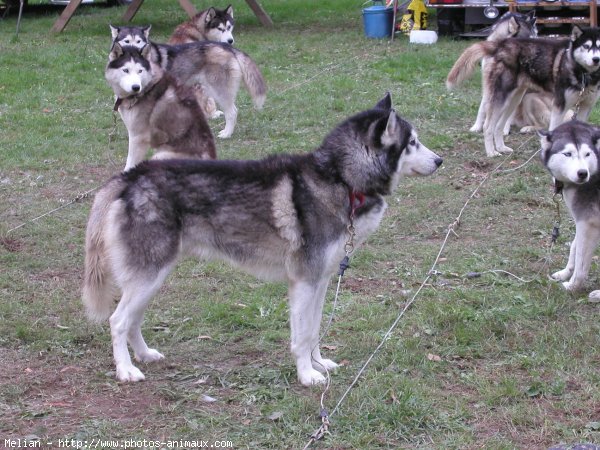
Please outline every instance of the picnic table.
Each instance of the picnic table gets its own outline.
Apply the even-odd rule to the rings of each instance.
[[[82,2],[82,0],[70,0],[70,1],[54,24],[51,30],[54,32],[60,32],[64,29],[76,10]],[[246,0],[246,2],[260,21],[263,26],[270,27],[273,25],[272,20],[260,4],[258,0]],[[130,21],[134,16],[142,4],[144,0],[133,0],[124,14],[122,18],[125,21]],[[178,0],[180,5],[191,18],[198,12],[192,3],[188,0]]]

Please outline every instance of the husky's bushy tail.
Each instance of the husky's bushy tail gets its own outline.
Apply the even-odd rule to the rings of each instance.
[[[493,41],[483,41],[472,45],[463,52],[453,66],[448,75],[446,81],[446,86],[449,91],[460,85],[472,76],[479,62],[484,58],[492,55],[497,47],[498,43]]]
[[[88,316],[91,320],[99,322],[107,319],[112,312],[114,301],[118,292],[106,245],[106,236],[108,221],[109,209],[118,196],[122,188],[120,178],[112,180],[97,193],[91,209],[86,231],[84,280],[82,291],[82,299]]]
[[[254,61],[245,53],[239,50],[235,49],[235,55],[240,65],[243,79],[245,85],[252,98],[255,108],[261,109],[265,101],[267,89],[265,81],[260,70]]]

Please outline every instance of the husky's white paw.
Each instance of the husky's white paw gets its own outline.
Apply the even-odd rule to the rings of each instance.
[[[224,115],[224,113],[223,112],[219,110],[215,110],[210,116],[211,119],[216,119]]]
[[[551,278],[556,281],[565,281],[569,280],[572,274],[572,271],[566,268],[564,269],[556,272],[551,275]]]
[[[568,291],[572,292],[575,291],[579,290],[581,286],[581,283],[577,283],[569,281],[567,282],[562,283],[564,288]]]
[[[498,149],[498,153],[499,152],[502,154],[509,154],[513,152],[513,149],[509,147],[505,146],[501,147],[503,148]]]
[[[501,156],[501,153],[498,152],[494,150],[492,151],[486,151],[486,155],[489,157],[492,157]]]
[[[483,131],[483,126],[477,123],[475,123],[469,130],[470,132],[479,133]]]
[[[589,301],[592,302],[597,303],[595,302],[600,302],[600,290],[594,290],[596,291],[592,291],[589,295]]]
[[[142,362],[147,363],[156,361],[160,360],[164,358],[164,355],[154,349],[148,348],[146,352],[142,354],[137,354],[137,352],[134,356],[136,360]]]
[[[310,369],[298,374],[298,378],[301,384],[305,386],[310,386],[315,385],[322,384],[326,383],[326,379],[318,370]]]
[[[528,126],[525,126],[521,128],[519,132],[523,134],[533,133],[537,131],[539,129],[532,125]]]
[[[312,364],[313,368],[320,372],[325,373],[328,371],[330,372],[338,368],[340,366],[332,360],[330,359],[319,359],[321,360],[316,360],[312,362]]]
[[[116,368],[116,375],[118,380],[122,382],[133,382],[142,381],[146,378],[139,369],[132,365],[118,365]]]
[[[233,133],[225,129],[218,133],[218,137],[223,139],[230,138],[232,134]]]

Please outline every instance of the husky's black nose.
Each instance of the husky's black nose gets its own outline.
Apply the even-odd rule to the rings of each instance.
[[[131,88],[133,92],[139,92],[141,88],[141,86],[136,84],[131,87]]]
[[[443,161],[443,159],[439,157],[434,160],[434,161],[437,167],[440,167],[442,165]]]
[[[600,63],[600,57],[593,57],[592,60],[594,64],[596,64]]]
[[[230,38],[229,40],[228,38],[228,43],[231,45],[233,45],[234,41],[234,39]]]
[[[582,169],[577,172],[578,179],[581,181],[585,181],[587,179],[588,175],[588,171],[583,169]]]

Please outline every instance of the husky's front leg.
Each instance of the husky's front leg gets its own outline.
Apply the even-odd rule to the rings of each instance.
[[[571,243],[570,248],[569,256],[567,264],[565,268],[552,274],[550,277],[556,281],[567,281],[572,276],[575,264],[576,247],[577,233],[576,233],[575,237]]]
[[[567,290],[572,291],[580,289],[585,281],[589,272],[593,255],[596,248],[600,240],[600,228],[591,223],[584,221],[576,222],[575,251],[575,257],[573,273],[569,281],[562,284]]]
[[[331,369],[338,366],[334,362],[322,358],[318,349],[318,343],[322,309],[328,278],[317,283],[306,281],[291,281],[289,287],[291,342],[291,351],[296,360],[298,378],[301,384],[308,386],[324,383],[326,379],[320,372],[313,367],[313,357],[316,367]]]
[[[129,135],[128,153],[127,158],[126,165],[124,170],[126,171],[130,169],[138,164],[145,159],[148,150],[150,146],[149,141],[145,137],[135,136]]]

